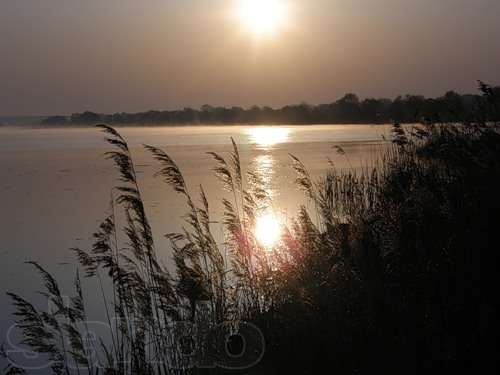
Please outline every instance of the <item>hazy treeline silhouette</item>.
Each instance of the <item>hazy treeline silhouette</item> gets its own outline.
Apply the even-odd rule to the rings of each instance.
[[[356,94],[347,94],[342,98],[333,103],[313,106],[308,104],[290,105],[277,109],[256,106],[246,109],[239,107],[214,107],[206,104],[199,109],[188,108],[172,111],[154,111],[135,113],[100,114],[88,111],[83,113],[75,113],[69,117],[57,116],[46,118],[42,123],[48,125],[64,125],[68,124],[81,125],[95,124],[101,122],[113,125],[142,124],[148,125],[155,124],[305,124],[326,124],[389,123],[393,122],[406,123],[415,123],[424,120],[438,122],[449,122],[466,121],[470,119],[484,103],[484,98],[477,95],[461,95],[450,90],[444,96],[436,98],[426,98],[422,96],[412,95],[400,96],[395,99],[368,99],[360,100]],[[499,93],[500,88],[491,88]]]
[[[30,125],[34,125],[39,124],[46,118],[42,116],[0,116],[0,127],[3,126],[9,126]]]

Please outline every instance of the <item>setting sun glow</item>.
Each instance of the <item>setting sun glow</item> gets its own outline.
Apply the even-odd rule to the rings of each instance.
[[[237,15],[244,28],[254,35],[259,37],[272,35],[282,27],[285,21],[287,13],[287,9],[284,0],[237,0]]]
[[[256,222],[255,232],[255,236],[258,242],[264,247],[269,249],[273,247],[277,244],[281,237],[282,231],[282,225],[279,219],[272,213],[266,213],[259,217]]]

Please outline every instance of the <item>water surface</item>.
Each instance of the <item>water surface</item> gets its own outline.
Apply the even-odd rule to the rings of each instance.
[[[37,299],[33,292],[40,288],[39,278],[24,262],[30,260],[38,261],[61,280],[64,292],[68,292],[76,267],[72,253],[67,249],[77,246],[87,249],[91,242],[91,235],[108,210],[111,190],[116,183],[117,174],[112,165],[102,154],[111,147],[103,141],[103,134],[95,128],[0,128],[0,257],[1,261],[0,284],[0,342],[4,340],[12,323],[11,306],[5,295],[7,290]],[[186,209],[185,202],[166,185],[153,177],[157,166],[151,156],[142,148],[143,143],[163,148],[176,160],[184,174],[192,193],[197,194],[199,185],[203,185],[212,207],[214,221],[220,220],[221,200],[226,194],[211,171],[215,164],[207,152],[212,151],[227,155],[231,148],[230,136],[239,145],[244,171],[253,171],[260,174],[273,198],[273,208],[288,223],[294,215],[299,205],[308,203],[295,186],[290,154],[300,157],[314,178],[319,178],[329,166],[327,158],[331,159],[337,168],[356,168],[367,165],[375,159],[390,132],[390,126],[349,125],[307,126],[251,127],[245,126],[147,127],[130,127],[119,129],[130,145],[139,175],[141,188],[161,258],[168,265],[171,251],[163,234],[180,230]],[[89,300],[97,298],[91,284],[86,288]],[[340,144],[346,152],[345,156],[340,155],[332,148]],[[220,227],[214,226],[218,239],[224,237]]]

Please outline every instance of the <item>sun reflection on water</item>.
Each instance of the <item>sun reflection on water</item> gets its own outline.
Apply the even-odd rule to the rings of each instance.
[[[277,215],[273,208],[271,208],[273,197],[274,199],[277,193],[274,187],[274,182],[273,180],[276,173],[276,163],[274,157],[270,154],[260,154],[254,159],[253,166],[254,172],[259,178],[263,186],[259,186],[266,191],[268,196],[271,200],[266,207],[262,207],[262,211],[260,215],[257,216],[255,224],[254,233],[256,239],[265,249],[270,250],[274,249],[281,239],[282,235],[284,222],[281,215]]]
[[[290,128],[276,127],[255,127],[247,130],[246,131],[247,136],[250,138],[251,143],[258,145],[260,147],[268,149],[272,146],[283,143],[285,143],[289,140],[290,132]]]
[[[260,244],[267,249],[271,249],[277,245],[281,238],[282,234],[282,230],[283,224],[279,217],[278,217],[273,213],[269,211],[263,214],[256,219],[255,232],[255,237]]]
[[[262,188],[267,192],[268,196],[272,198],[275,194],[275,190],[273,186],[273,178],[275,174],[275,160],[271,155],[267,154],[257,155],[253,161],[253,166],[254,172],[259,178],[263,185]]]
[[[288,142],[290,137],[291,129],[283,127],[252,127],[245,131],[251,143],[255,145],[264,152],[253,159],[252,168],[262,183],[262,187],[271,199],[275,198],[277,193],[274,187],[274,180],[277,170],[276,161],[272,153],[272,146]],[[281,217],[276,215],[277,214],[269,207],[263,210],[261,214],[256,219],[254,234],[257,241],[265,248],[270,250],[276,247],[282,236],[284,222]]]

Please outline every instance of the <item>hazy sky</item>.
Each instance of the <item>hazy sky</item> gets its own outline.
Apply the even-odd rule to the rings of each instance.
[[[0,0],[0,115],[61,114],[91,110],[102,112],[139,111],[153,109],[172,109],[205,104],[246,106],[254,104],[277,106],[305,101],[313,104],[334,101],[347,92],[354,92],[361,96],[393,97],[399,94],[412,93],[434,96],[451,89],[461,92],[475,92],[477,78],[493,84],[500,84],[500,0],[284,0],[290,8],[284,26],[271,37],[258,40],[239,24],[232,12],[236,0]]]

